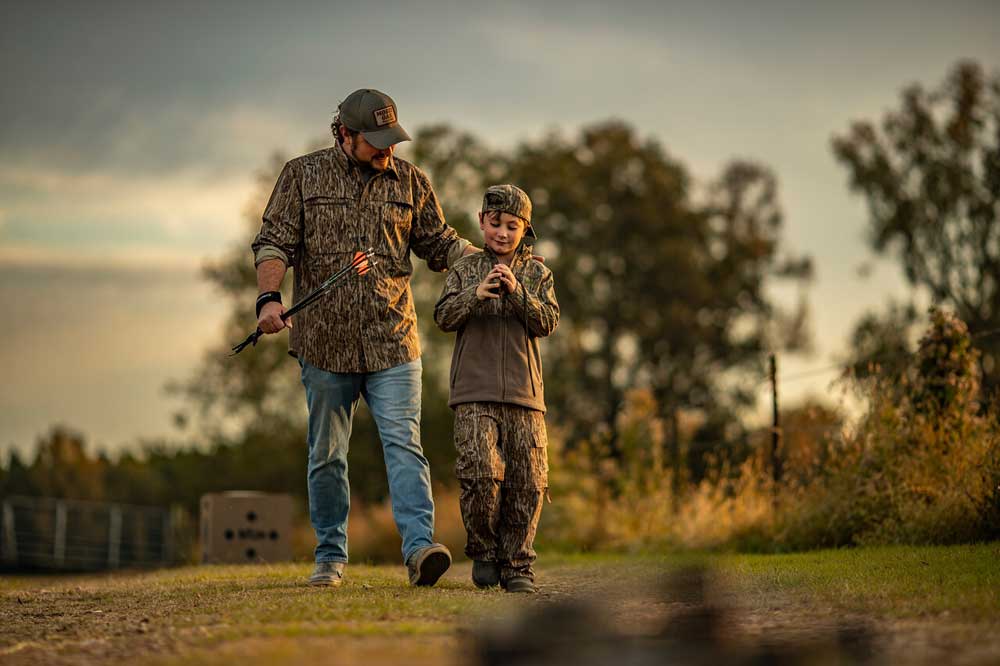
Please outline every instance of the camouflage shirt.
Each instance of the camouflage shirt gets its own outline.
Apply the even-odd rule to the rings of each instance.
[[[410,283],[412,272],[410,251],[426,261],[431,270],[442,271],[461,256],[468,244],[446,222],[428,177],[420,169],[402,159],[393,158],[387,171],[367,174],[336,145],[289,161],[281,171],[263,216],[262,227],[252,243],[256,264],[275,257],[294,269],[294,303],[320,285],[326,278],[350,262],[355,252],[372,246],[378,264],[363,277],[352,276],[310,307],[295,316],[289,339],[289,353],[329,372],[375,372],[411,361],[421,355]]]

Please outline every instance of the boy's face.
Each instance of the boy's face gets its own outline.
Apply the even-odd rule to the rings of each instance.
[[[511,214],[497,211],[490,211],[486,213],[479,212],[480,227],[483,232],[485,244],[498,256],[507,256],[515,251],[526,231],[526,223],[521,219]]]

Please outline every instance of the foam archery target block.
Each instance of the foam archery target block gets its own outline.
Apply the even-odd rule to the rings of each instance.
[[[202,495],[200,509],[201,559],[203,563],[239,563],[288,561],[292,558],[291,539],[293,501],[291,495],[254,492],[227,492]]]

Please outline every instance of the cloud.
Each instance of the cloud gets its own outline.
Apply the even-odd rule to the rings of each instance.
[[[40,244],[16,243],[6,243],[0,246],[0,269],[13,269],[53,267],[81,270],[157,271],[195,273],[203,264],[206,257],[177,249],[146,245],[133,245],[121,247],[101,247],[79,248],[53,247]]]
[[[120,268],[134,270],[195,270],[208,258],[217,255],[245,233],[247,221],[242,212],[254,193],[255,185],[249,177],[215,181],[201,171],[191,170],[164,178],[141,176],[131,178],[101,173],[73,173],[53,169],[11,170],[0,168],[0,196],[12,201],[5,211],[5,222],[0,229],[0,266],[59,266],[81,268]],[[5,196],[16,189],[17,197]]]
[[[37,167],[31,168],[2,166],[0,170],[0,191],[9,203],[5,209],[8,221],[29,220],[33,225],[55,221],[100,220],[109,225],[157,224],[168,231],[179,232],[201,230],[224,236],[237,229],[241,210],[253,192],[253,184],[249,174],[239,177],[217,178],[210,169],[193,167],[164,176],[148,174],[123,175],[105,171],[79,172],[56,168]]]
[[[192,373],[206,347],[218,342],[228,304],[220,300],[219,293],[193,270],[158,271],[143,262],[158,262],[158,257],[140,253],[125,262],[130,267],[102,264],[88,267],[72,257],[79,265],[6,265],[7,247],[0,249],[0,298],[18,303],[18,314],[5,329],[5,343],[0,349],[0,367],[17,381],[0,386],[0,420],[4,425],[2,447],[12,443],[24,450],[53,423],[64,422],[81,429],[90,441],[113,446],[142,437],[174,435],[169,416],[177,403],[166,399],[162,388],[168,380],[184,379]],[[51,261],[54,257],[41,255],[29,259]],[[111,256],[111,263],[126,258]],[[252,323],[252,303],[247,306]]]
[[[74,130],[8,154],[0,165],[0,260],[12,264],[93,265],[106,259],[116,265],[130,266],[149,261],[160,267],[185,266],[217,254],[246,231],[246,213],[258,217],[263,207],[255,173],[268,166],[276,146],[293,147],[300,143],[291,123],[259,107],[238,104],[207,110],[182,101],[149,112],[122,101],[119,123],[103,128],[103,134]]]
[[[148,98],[132,98],[112,89],[103,92],[85,108],[63,119],[59,133],[40,123],[23,128],[20,132],[0,129],[0,147],[7,165],[28,168],[42,166],[70,171],[124,174],[148,173],[158,175],[186,169],[194,165],[210,168],[223,177],[250,172],[272,151],[279,147],[290,149],[302,142],[303,131],[285,112],[269,108],[266,102],[229,102],[219,105],[194,96],[184,96],[165,102]]]

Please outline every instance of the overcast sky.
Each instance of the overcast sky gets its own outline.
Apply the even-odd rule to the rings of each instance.
[[[732,157],[754,158],[777,171],[786,218],[786,248],[813,256],[818,276],[809,291],[817,347],[814,357],[785,362],[786,373],[827,365],[842,351],[852,325],[862,313],[909,293],[894,264],[881,262],[864,281],[857,268],[872,258],[865,243],[866,209],[846,188],[846,172],[833,160],[828,141],[854,119],[875,118],[897,103],[900,88],[914,81],[935,87],[959,58],[974,58],[994,72],[1000,64],[1000,12],[997,3],[727,3],[597,2],[450,3],[415,3],[54,3],[6,3],[0,39],[0,295],[9,308],[0,359],[5,376],[0,392],[0,450],[28,447],[55,422],[81,430],[90,442],[113,450],[142,436],[169,434],[172,403],[161,391],[166,381],[186,377],[219,330],[221,302],[196,274],[199,265],[223,252],[242,232],[241,214],[254,189],[254,174],[276,150],[292,155],[326,134],[332,108],[354,88],[376,87],[394,96],[405,128],[444,121],[502,147],[556,128],[570,134],[586,124],[616,116],[657,140],[701,178],[713,177]],[[824,393],[829,375],[787,385],[786,394]]]

